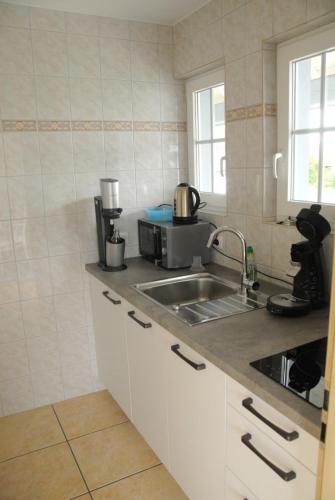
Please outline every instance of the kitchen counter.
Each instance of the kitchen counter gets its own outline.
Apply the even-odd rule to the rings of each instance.
[[[104,272],[95,264],[86,264],[86,270],[160,325],[238,382],[267,402],[272,406],[315,437],[319,438],[321,411],[312,406],[258,371],[249,365],[251,361],[316,340],[327,335],[328,321],[328,313],[326,309],[312,312],[306,316],[298,318],[275,317],[269,314],[265,308],[191,327],[183,323],[163,308],[140,294],[129,285],[177,276],[193,274],[190,270],[166,271],[141,258],[127,259],[128,270],[112,273]],[[206,265],[206,271],[239,283],[240,276],[238,272],[213,264]],[[261,291],[268,294],[279,293],[283,289],[262,281]]]

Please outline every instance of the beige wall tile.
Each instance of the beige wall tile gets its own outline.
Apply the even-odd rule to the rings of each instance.
[[[40,337],[46,335],[54,335],[56,332],[56,323],[55,312],[52,297],[45,297],[47,298],[34,299],[21,302],[24,330],[26,337]]]
[[[64,13],[60,11],[52,10],[41,8],[30,8],[31,18],[31,27],[34,29],[53,31],[65,31],[65,17]]]
[[[34,132],[22,132],[18,134],[14,133],[5,133],[3,134],[6,171],[8,176],[29,175],[40,174],[41,172],[40,156],[38,140],[38,135]]]
[[[2,75],[0,78],[0,101],[1,115],[3,119],[12,120],[23,119],[28,120],[32,120],[36,119],[36,107],[34,81],[32,77],[22,75],[19,80],[16,75]]]
[[[0,239],[1,243],[0,252],[0,262],[6,262],[14,260],[14,254],[13,247],[12,234],[10,224],[11,223],[7,221],[3,221],[5,222],[0,222]]]
[[[18,341],[8,342],[1,345],[0,358],[0,382],[3,382],[17,377],[17,378],[29,375],[28,359],[25,344],[23,340],[16,340]]]
[[[333,10],[335,10],[335,6],[333,0],[307,0],[307,17],[308,19],[312,19],[316,17],[321,16]]]
[[[112,78],[129,80],[131,75],[130,66],[130,42],[126,40],[117,40],[106,38],[100,39],[101,61],[101,73],[103,78]]]
[[[41,176],[33,175],[29,176],[8,177],[8,189],[11,213],[11,218],[35,217],[44,216],[44,204],[43,200]]]
[[[134,120],[139,121],[160,121],[160,107],[159,88],[158,84],[154,83],[140,82],[133,82],[133,116]]]
[[[104,120],[111,121],[131,121],[133,116],[132,109],[132,87],[130,82],[119,80],[104,80],[102,82],[103,108],[103,114]]]
[[[27,377],[21,377],[5,381],[0,383],[1,399],[2,406],[3,410],[3,414],[6,415],[24,411],[30,409],[35,405],[34,400],[31,381],[31,376]]]
[[[65,17],[66,31],[70,33],[89,35],[98,35],[98,23],[99,19],[97,16],[81,14],[77,13],[65,13]]]
[[[13,235],[15,254],[16,260],[24,260],[28,259],[46,257],[48,254],[47,237],[45,219],[43,218],[33,218],[31,219],[20,219],[12,221]]]
[[[14,262],[8,262],[0,264],[0,304],[18,301],[19,295],[18,281],[16,266]]]
[[[130,39],[129,24],[127,20],[116,19],[107,17],[99,17],[99,32],[100,36],[106,37],[110,37],[124,39]]]
[[[69,73],[71,77],[100,77],[100,63],[99,40],[95,37],[80,35],[68,35],[69,68]]]
[[[289,0],[283,0],[279,2],[274,2],[273,7],[273,24],[274,34],[278,34],[296,26],[306,21],[307,17],[307,4],[306,0],[296,0],[294,3]]]
[[[24,338],[24,334],[22,317],[20,304],[16,302],[15,303],[5,304],[0,307],[0,344],[1,344],[18,340],[22,340]]]
[[[0,74],[8,74],[12,73],[23,74],[33,74],[31,42],[31,35],[29,30],[0,27]]]
[[[70,119],[70,108],[69,89],[68,80],[64,78],[39,77],[36,80],[37,106],[38,110],[38,116],[39,120],[63,120],[65,121]]]
[[[0,3],[0,24],[4,26],[16,27],[25,28],[29,28],[30,24],[29,19],[29,8],[24,6],[13,5],[6,3]]]
[[[62,33],[43,31],[32,31],[32,42],[34,61],[34,70],[36,75],[57,76],[66,76],[68,73],[68,67],[67,46],[66,35]]]
[[[134,40],[143,42],[158,42],[158,30],[157,25],[149,23],[141,22],[130,22],[130,36],[131,40]]]
[[[102,120],[102,106],[101,83],[100,79],[86,78],[70,78],[70,85],[71,114],[72,120]]]
[[[132,79],[135,81],[150,81],[157,82],[159,78],[159,70],[158,49],[158,45],[154,43],[132,42],[131,47],[132,75]]]
[[[17,269],[19,285],[20,295],[21,300],[27,300],[39,297],[51,296],[52,292],[50,277],[49,263],[47,258],[37,259],[17,262]]]

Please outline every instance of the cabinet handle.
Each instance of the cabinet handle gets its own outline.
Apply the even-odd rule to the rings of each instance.
[[[242,406],[245,408],[273,430],[287,441],[293,441],[299,437],[299,433],[296,431],[288,432],[282,429],[269,420],[261,414],[252,406],[253,400],[250,396],[242,401]]]
[[[101,293],[104,295],[102,296],[104,296],[115,305],[117,305],[121,304],[121,300],[115,299],[113,299],[113,298],[109,296],[109,291],[105,291]]]
[[[151,328],[152,326],[152,324],[148,322],[149,323],[146,323],[138,319],[135,315],[135,311],[130,311],[129,313],[128,311],[128,316],[144,328]]]
[[[285,481],[287,482],[292,480],[296,478],[296,473],[293,471],[286,472],[281,469],[274,464],[269,460],[260,452],[255,448],[251,442],[252,436],[250,433],[245,433],[241,438],[242,443],[246,446],[266,464],[277,474]]]
[[[200,363],[198,364],[189,359],[185,356],[179,351],[180,347],[179,343],[171,346],[171,351],[172,351],[178,356],[191,366],[196,370],[203,370],[207,367],[206,366],[204,363]]]

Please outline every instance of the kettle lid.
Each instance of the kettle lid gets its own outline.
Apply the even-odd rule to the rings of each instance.
[[[187,182],[183,182],[181,183],[180,183],[176,186],[179,187],[189,187],[189,184]]]

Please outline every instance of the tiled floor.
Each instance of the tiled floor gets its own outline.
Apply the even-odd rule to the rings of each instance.
[[[106,390],[79,397],[52,405],[0,418],[0,500],[68,500],[76,498],[83,500],[183,500],[187,498],[154,453]]]

